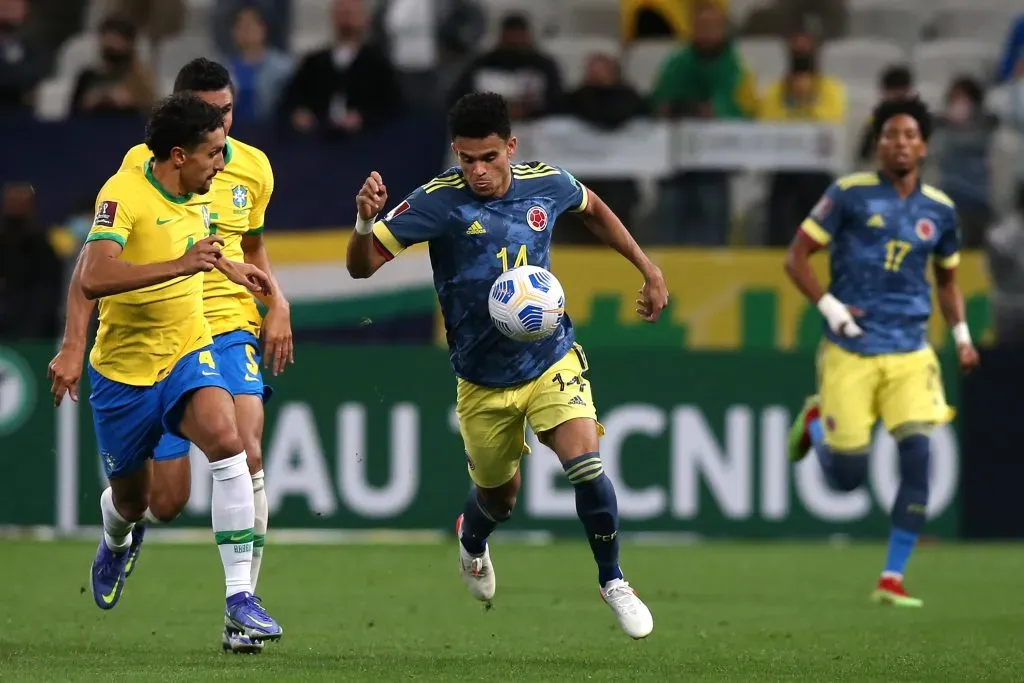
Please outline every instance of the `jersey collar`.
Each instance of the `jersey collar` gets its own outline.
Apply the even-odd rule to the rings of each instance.
[[[173,203],[178,204],[184,204],[191,200],[193,194],[189,193],[185,195],[174,195],[167,191],[165,187],[156,179],[152,172],[152,168],[155,158],[151,158],[145,165],[145,177],[158,191],[164,198]]]
[[[881,185],[895,191],[895,187],[891,180],[880,170],[876,170],[876,175],[878,178]],[[918,181],[912,193],[907,197],[909,198],[921,193],[921,190],[923,182],[919,173]]]
[[[226,166],[231,161],[233,153],[233,149],[230,138],[226,138],[225,142],[224,153],[224,160]]]

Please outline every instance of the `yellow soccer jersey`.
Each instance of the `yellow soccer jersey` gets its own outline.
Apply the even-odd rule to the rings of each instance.
[[[273,172],[266,154],[256,148],[228,137],[225,151],[225,169],[215,177],[211,191],[205,196],[198,196],[192,201],[210,201],[211,230],[226,241],[222,248],[225,257],[238,262],[244,261],[241,244],[243,236],[262,234],[266,211],[274,186]],[[259,336],[262,320],[252,294],[242,287],[231,282],[219,270],[205,274],[204,289],[204,310],[214,336],[243,329]],[[144,143],[130,149],[122,164],[122,169],[144,166],[152,155]]]
[[[89,361],[98,373],[111,380],[135,386],[150,386],[166,377],[181,357],[212,343],[210,328],[203,315],[203,276],[199,274],[174,279],[142,289],[102,298],[99,302],[99,328]],[[148,164],[121,170],[107,181],[97,197],[96,214],[87,241],[112,240],[124,247],[120,258],[132,264],[142,265],[175,260],[209,233],[210,211],[208,204],[195,204],[192,197],[177,197],[168,193],[153,176]]]

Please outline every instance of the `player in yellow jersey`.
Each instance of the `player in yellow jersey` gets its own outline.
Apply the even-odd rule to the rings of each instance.
[[[262,356],[277,375],[292,359],[292,336],[288,303],[271,275],[271,296],[258,295],[269,311],[263,320],[252,293],[215,271],[204,276],[204,309],[220,360],[220,370],[235,399],[236,415],[247,457],[254,490],[256,510],[251,583],[255,592],[264,547],[269,514],[264,482],[261,443],[264,420],[264,404],[272,390],[264,384],[260,366]],[[224,239],[223,252],[228,259],[251,263],[270,275],[270,266],[262,235],[266,210],[273,191],[274,177],[267,155],[256,148],[228,137],[224,149],[224,169],[215,177],[209,197],[211,232]],[[146,523],[170,522],[182,512],[190,495],[189,441],[165,432],[152,457],[154,474]],[[229,72],[220,64],[201,57],[186,64],[178,73],[174,87],[175,92],[191,92],[223,111],[226,132],[230,132],[233,91]],[[82,369],[73,362],[81,358],[91,307],[83,298],[78,303],[69,299],[67,328],[61,352],[54,363],[64,383],[54,384],[59,397],[68,382],[73,389]],[[245,634],[225,628],[222,638],[223,649],[238,653],[259,652],[263,644],[246,638]],[[141,167],[152,155],[145,143],[130,149],[122,163],[122,170]],[[126,572],[129,576],[135,568],[145,529],[141,524],[135,534]],[[262,333],[265,353],[260,352],[258,336]]]
[[[219,366],[209,326],[203,314],[203,274],[216,269],[237,284],[253,291],[270,291],[269,278],[255,266],[232,261],[221,253],[222,238],[208,234],[211,210],[196,198],[208,193],[216,173],[224,168],[225,131],[222,111],[190,93],[178,93],[157,104],[147,126],[146,141],[154,156],[144,165],[121,170],[105,183],[97,198],[95,220],[79,259],[78,285],[86,298],[99,301],[100,324],[90,358],[90,400],[101,460],[110,485],[100,497],[104,531],[91,571],[92,596],[101,610],[115,607],[123,591],[134,525],[141,520],[148,505],[150,471],[146,464],[164,431],[194,441],[208,457],[213,478],[212,523],[225,572],[226,593],[225,622],[256,640],[277,640],[283,632],[251,593],[250,576],[255,509],[244,448],[236,423],[232,398]]]

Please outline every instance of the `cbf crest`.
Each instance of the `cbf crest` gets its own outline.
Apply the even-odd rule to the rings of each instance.
[[[248,203],[249,196],[247,187],[243,185],[237,185],[232,188],[232,195],[233,205],[238,208],[244,208]]]

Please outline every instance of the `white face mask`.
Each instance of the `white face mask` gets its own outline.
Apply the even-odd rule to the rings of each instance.
[[[964,98],[958,98],[951,101],[947,107],[947,117],[952,121],[956,123],[962,123],[967,121],[971,116],[973,112],[973,106],[971,102]]]

